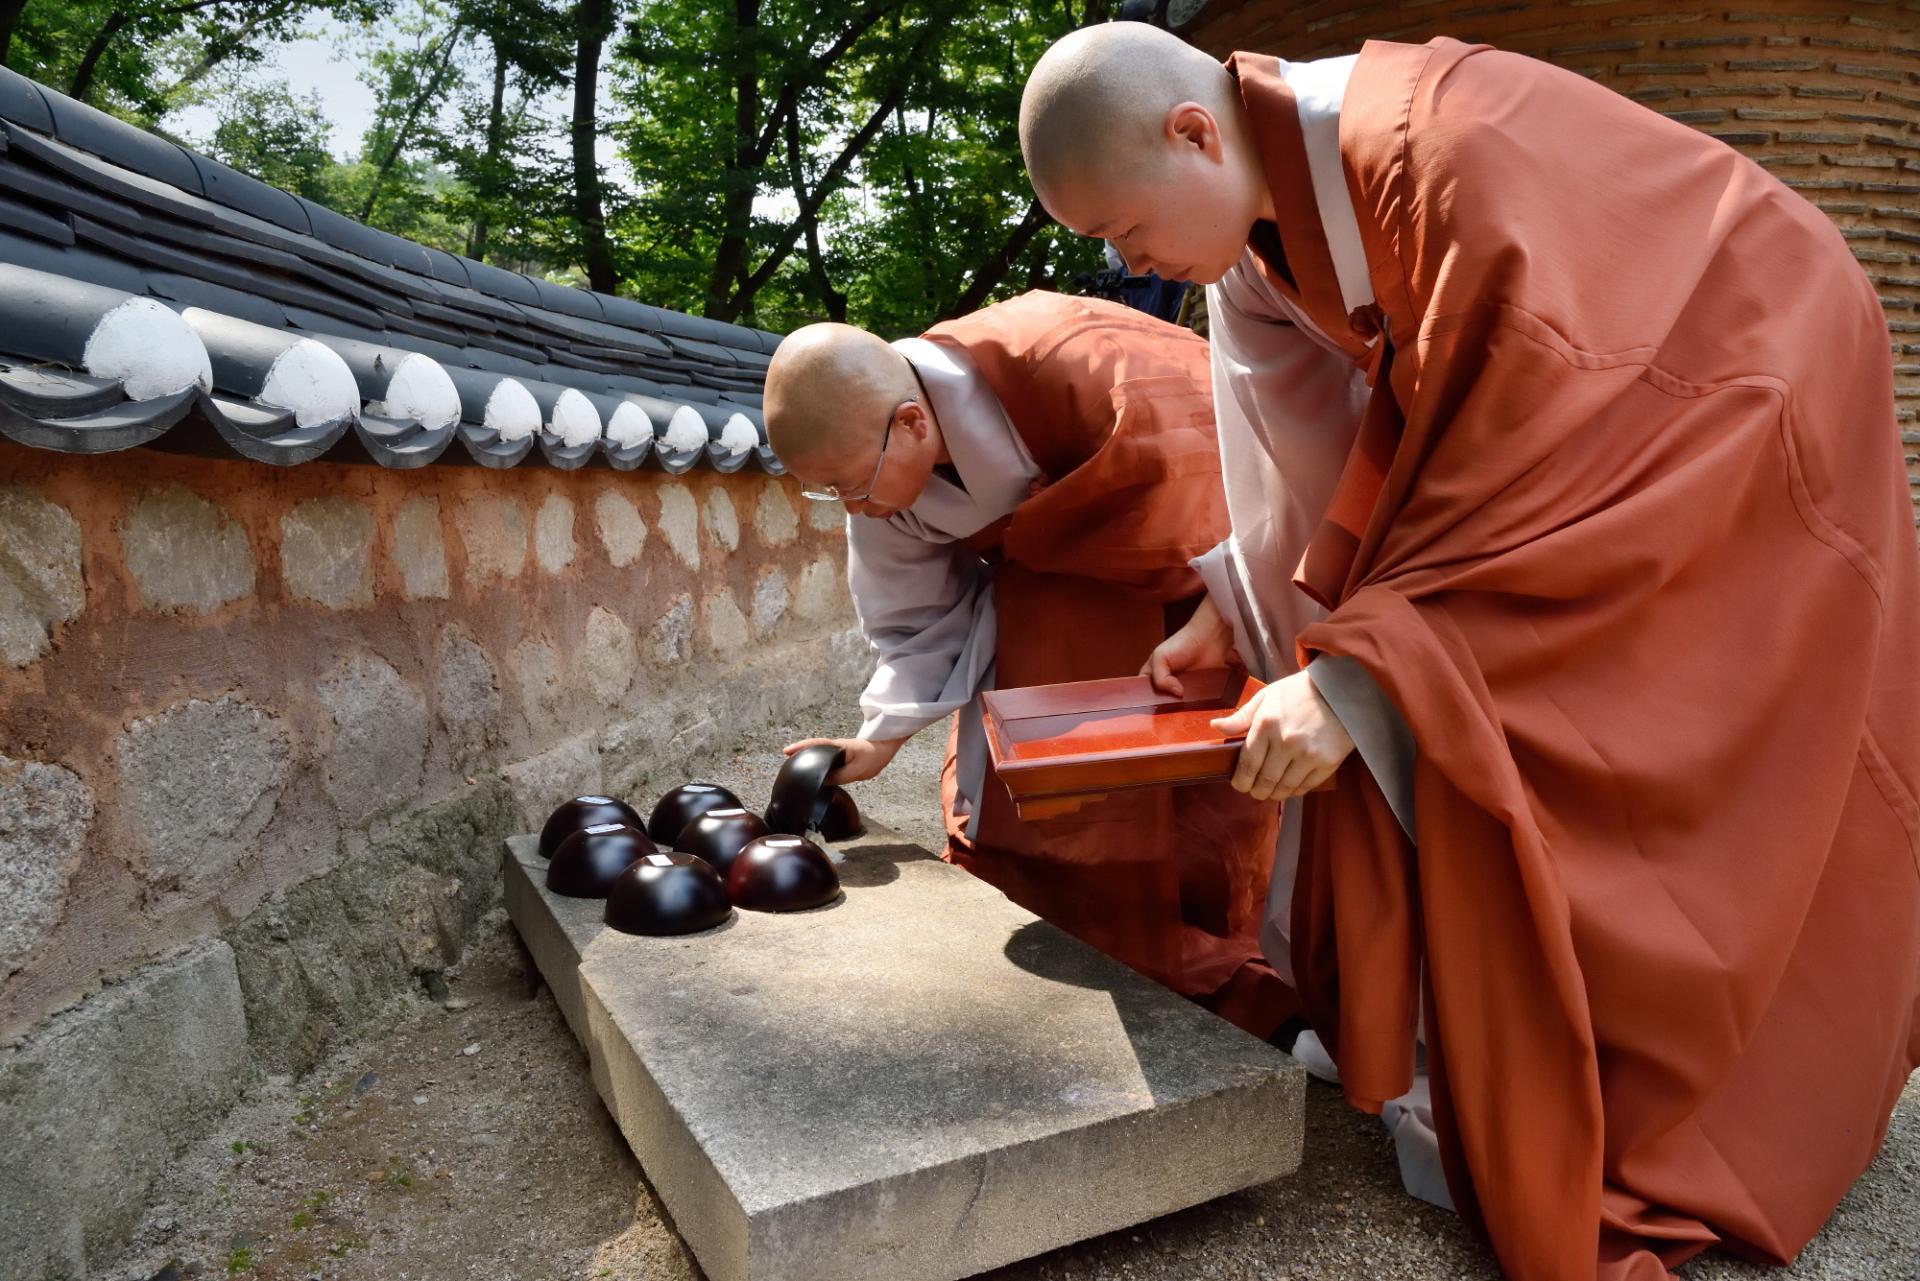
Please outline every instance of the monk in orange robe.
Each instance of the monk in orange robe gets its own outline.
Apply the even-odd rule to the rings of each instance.
[[[1237,722],[1250,732],[1236,787],[1283,802],[1298,844],[1287,962],[1351,1101],[1375,1111],[1408,1097],[1423,1044],[1433,1133],[1451,1202],[1489,1238],[1507,1274],[1532,1281],[1649,1281],[1711,1245],[1777,1263],[1794,1257],[1873,1158],[1920,1046],[1920,564],[1894,427],[1888,339],[1873,290],[1826,217],[1736,151],[1551,65],[1445,39],[1305,64],[1239,52],[1223,66],[1162,31],[1119,23],[1078,33],[1050,50],[1029,80],[1020,129],[1036,191],[1062,223],[1115,241],[1132,268],[1207,282],[1232,537],[1204,564],[1215,600],[1151,660],[1162,680],[1236,642],[1275,681]],[[1105,142],[1092,154],[1079,141],[1097,120]]]
[[[1208,347],[1197,335],[1112,303],[1033,292],[892,344],[847,325],[812,325],[785,338],[768,369],[765,408],[771,444],[811,495],[848,506],[849,585],[863,631],[879,658],[861,705],[866,719],[856,737],[834,741],[848,756],[831,781],[852,782],[877,775],[912,733],[957,714],[943,776],[948,858],[1062,929],[1260,1035],[1270,1035],[1299,1006],[1262,957],[1257,937],[1274,849],[1276,814],[1222,784],[1123,794],[1049,821],[1022,821],[988,762],[977,697],[981,690],[1130,675],[1190,614],[1203,586],[1188,561],[1225,536],[1228,527],[1208,386]]]

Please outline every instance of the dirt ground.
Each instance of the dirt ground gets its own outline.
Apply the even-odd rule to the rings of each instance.
[[[396,1003],[387,1022],[343,1047],[307,1079],[266,1079],[213,1136],[181,1156],[156,1189],[136,1241],[107,1276],[122,1281],[233,1277],[275,1281],[695,1281],[700,1277],[592,1087],[585,1058],[499,912],[435,1001],[422,994]],[[1452,1215],[1409,1199],[1400,1189],[1390,1142],[1377,1120],[1348,1109],[1332,1087],[1309,1087],[1305,1161],[1296,1176],[988,1274],[992,1281],[1155,1281],[1321,1279],[1492,1281],[1497,1271]],[[1882,1154],[1794,1267],[1776,1272],[1710,1256],[1684,1270],[1689,1281],[1911,1281],[1920,1276],[1920,1076],[1908,1086]],[[927,733],[859,796],[870,815],[925,845],[938,839],[935,801],[940,742]],[[776,730],[759,746],[709,771],[753,803],[767,791],[785,734]]]

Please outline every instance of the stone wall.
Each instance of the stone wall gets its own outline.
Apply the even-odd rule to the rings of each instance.
[[[1534,56],[1578,72],[1745,152],[1832,216],[1883,299],[1896,369],[1896,415],[1916,504],[1920,504],[1920,0],[1743,0],[1722,6],[1653,0],[1214,0],[1171,0],[1167,18],[1189,39],[1214,54],[1249,48],[1300,60],[1355,52],[1367,38],[1420,43],[1441,34]]]
[[[850,628],[840,510],[803,502],[793,482],[761,476],[434,468],[410,472],[317,464],[285,469],[144,451],[79,458],[0,444],[0,1145],[15,1155],[0,1173],[1,1276],[78,1275],[133,1220],[147,1177],[256,1071],[295,1072],[316,1062],[332,1039],[450,963],[497,893],[498,838],[531,825],[563,795],[599,788],[644,797],[683,779],[699,758],[828,699],[848,699],[830,727],[846,729],[870,658]]]

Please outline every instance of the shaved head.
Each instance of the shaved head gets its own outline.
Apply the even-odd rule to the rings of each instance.
[[[804,474],[829,475],[846,464],[875,458],[891,411],[919,389],[907,360],[885,341],[865,331],[844,324],[824,323],[805,326],[786,337],[774,352],[765,380],[764,413],[770,444],[784,463]]]
[[[1168,32],[1141,22],[1113,22],[1080,29],[1054,43],[1033,68],[1023,94],[1019,123],[1020,140],[1029,174],[1038,191],[1075,178],[1091,168],[1135,167],[1158,153],[1154,145],[1170,109],[1183,102],[1194,101],[1216,113],[1231,109],[1235,96],[1232,79],[1223,64]]]
[[[1045,208],[1063,227],[1111,242],[1134,272],[1206,284],[1219,280],[1241,258],[1254,223],[1273,214],[1264,166],[1246,121],[1236,80],[1223,64],[1164,30],[1138,22],[1116,22],[1081,29],[1057,41],[1038,61],[1024,89],[1019,122],[1021,146],[1035,193]]]

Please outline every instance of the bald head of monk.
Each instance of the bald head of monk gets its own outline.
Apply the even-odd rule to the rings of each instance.
[[[1168,32],[1138,22],[1118,22],[1081,29],[1056,42],[1037,63],[1024,90],[1019,123],[1021,143],[1031,181],[1043,206],[1062,224],[1080,234],[1112,240],[1132,270],[1209,284],[1221,278],[1241,256],[1254,223],[1272,216],[1272,202],[1258,153],[1245,127],[1236,85],[1224,65]]]
[[[843,324],[825,323],[806,326],[784,338],[774,353],[766,377],[763,408],[770,443],[781,460],[808,490],[836,492],[854,514],[886,518],[916,502],[936,464],[948,460],[936,417],[908,360],[885,341],[863,330]]]

